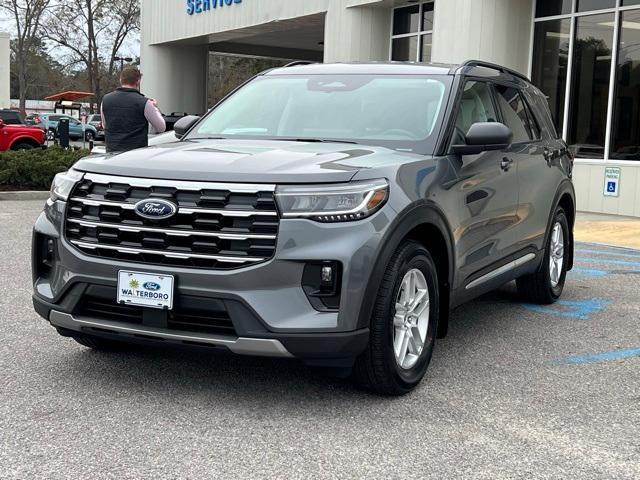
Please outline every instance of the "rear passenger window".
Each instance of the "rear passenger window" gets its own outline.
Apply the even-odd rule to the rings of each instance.
[[[513,133],[513,143],[527,142],[532,140],[537,137],[532,130],[527,113],[526,106],[517,88],[500,85],[496,85],[497,97],[499,105],[503,115],[505,125],[509,127]]]
[[[456,127],[452,144],[464,144],[466,135],[473,124],[481,122],[497,122],[497,117],[493,102],[489,85],[484,82],[469,81],[465,84],[456,118]]]
[[[524,103],[526,110],[531,130],[534,140],[538,140],[541,139],[541,129],[539,123],[532,110],[530,105],[523,96]]]

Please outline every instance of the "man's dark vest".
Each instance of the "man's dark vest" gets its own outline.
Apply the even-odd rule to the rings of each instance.
[[[122,152],[148,146],[148,133],[149,125],[144,113],[148,99],[136,89],[121,87],[104,97],[102,103],[102,111],[106,125],[105,130],[106,148],[108,152]]]

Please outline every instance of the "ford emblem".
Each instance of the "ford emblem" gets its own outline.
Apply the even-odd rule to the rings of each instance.
[[[160,220],[172,217],[177,211],[177,206],[173,203],[159,199],[146,199],[135,204],[135,210],[136,214],[144,218],[155,220]]]
[[[160,285],[154,282],[146,282],[143,284],[143,288],[149,291],[156,291],[160,289],[161,287]]]

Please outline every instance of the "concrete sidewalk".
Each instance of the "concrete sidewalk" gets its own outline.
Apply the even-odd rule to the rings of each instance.
[[[577,216],[575,228],[575,237],[577,241],[584,242],[607,244],[616,246],[640,249],[640,218],[579,212]]]

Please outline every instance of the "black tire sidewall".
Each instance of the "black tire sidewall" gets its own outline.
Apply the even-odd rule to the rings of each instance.
[[[562,208],[558,208],[555,213],[547,241],[547,246],[544,261],[544,272],[550,294],[553,299],[556,300],[560,297],[563,291],[566,279],[568,263],[568,256],[566,253],[570,245],[569,227],[566,215]],[[563,232],[565,255],[564,253],[561,276],[556,287],[553,287],[551,283],[549,262],[551,254],[551,240],[554,227],[556,223],[559,223]]]
[[[436,268],[429,252],[418,244],[411,244],[413,248],[406,249],[392,268],[396,269],[394,285],[389,298],[384,299],[388,304],[385,338],[387,364],[394,375],[397,383],[404,389],[410,390],[423,378],[429,365],[435,343],[439,305],[439,293]],[[429,292],[430,309],[429,324],[423,350],[417,363],[410,369],[401,369],[396,360],[393,345],[393,337],[394,333],[393,320],[396,300],[405,274],[413,268],[419,269],[425,277]]]

